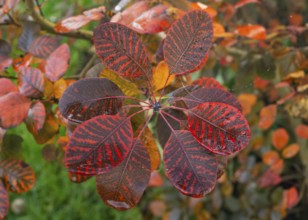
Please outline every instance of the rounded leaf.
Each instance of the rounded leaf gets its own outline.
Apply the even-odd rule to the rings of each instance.
[[[188,118],[189,129],[194,137],[207,149],[215,153],[225,155],[229,155],[237,152],[241,150],[248,145],[251,134],[249,126],[247,121],[243,115],[239,110],[232,106],[223,103],[215,102],[207,102],[199,105],[189,111]]]
[[[211,191],[212,191],[216,183],[218,164],[215,155],[208,152],[196,141],[189,131],[174,131],[167,142],[163,152],[164,164],[167,176],[175,187],[183,194],[193,197],[202,197]]]
[[[40,70],[35,68],[29,67],[23,67],[19,69],[22,75],[22,79],[21,84],[19,88],[20,93],[28,97],[34,98],[38,98],[42,96],[44,91],[44,77]]]
[[[34,56],[41,58],[47,58],[55,49],[59,47],[60,43],[58,39],[54,37],[43,35],[45,36],[40,36],[35,39],[32,43],[29,49],[29,53],[33,55]]]
[[[272,137],[272,143],[275,148],[279,150],[283,149],[287,144],[289,140],[289,135],[285,129],[284,128],[280,128],[278,129],[277,129],[273,132]]]
[[[15,84],[11,82],[11,80],[4,78],[0,78],[0,97],[7,94],[11,92],[17,92],[18,90]]]
[[[216,88],[225,89],[216,79],[209,77],[204,77],[200,78],[196,80],[194,80],[192,84],[194,85],[198,85],[206,88],[212,88],[212,87]]]
[[[30,166],[23,161],[19,160],[11,159],[6,159],[8,160],[4,160],[0,161],[0,170],[2,170],[4,183],[10,191],[14,192],[15,193],[21,193],[26,192],[32,188],[34,186],[36,177],[34,172]]]
[[[205,12],[201,10],[193,11],[186,14],[181,18],[173,23],[169,30],[166,38],[164,44],[164,56],[167,63],[169,67],[171,74],[176,74],[180,75],[190,73],[197,70],[201,68],[206,61],[208,52],[212,44],[213,34],[213,28],[212,21],[209,15]]]
[[[290,145],[289,146],[284,149],[283,148],[282,154],[284,158],[291,158],[298,154],[300,150],[300,148],[298,144],[295,143]]]
[[[81,80],[80,80],[72,84],[64,93],[61,98],[59,102],[59,108],[62,115],[66,118],[73,121],[78,122],[82,122],[99,115],[107,114],[110,115],[116,114],[121,107],[123,101],[124,95],[117,85],[107,79],[90,78]]]
[[[116,209],[121,210],[126,210],[134,207],[140,200],[142,195],[148,184],[150,178],[151,170],[151,162],[146,148],[139,140],[135,140],[127,157],[120,165],[109,171],[96,177],[96,184],[97,190],[100,196],[105,203],[107,205]]]
[[[114,23],[103,23],[96,27],[94,31],[94,45],[96,49],[96,53],[107,67],[116,72],[122,76],[131,80],[142,79],[150,80],[151,76],[151,64],[149,59],[146,53],[146,49],[143,43],[136,33],[130,29],[120,24]]]
[[[46,117],[46,113],[44,105],[39,101],[35,102],[37,103],[32,104],[32,105],[28,113],[28,116],[26,120],[27,126],[29,126],[34,127],[30,130],[36,131],[36,132],[42,129],[45,122]]]
[[[133,130],[129,118],[117,116],[105,115],[95,117],[83,123],[75,129],[67,146],[65,157],[65,162],[69,172],[88,175],[96,175],[101,174],[120,164],[126,157],[133,141]]]

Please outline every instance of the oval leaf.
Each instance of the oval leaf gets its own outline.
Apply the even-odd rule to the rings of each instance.
[[[116,114],[121,107],[123,101],[124,95],[117,85],[107,79],[90,78],[86,79],[80,80],[72,84],[64,93],[59,102],[59,108],[62,115],[66,118],[73,121],[78,122],[82,122],[99,115],[106,114],[111,115]]]
[[[299,145],[295,143],[296,144],[292,144],[285,148],[282,152],[283,157],[286,158],[291,158],[298,154],[298,153],[300,150]]]
[[[59,33],[66,33],[71,31],[76,30],[84,26],[91,21],[91,19],[84,15],[76,15],[78,16],[73,16],[65,19],[59,22],[55,25],[54,30]]]
[[[148,57],[146,53],[146,49],[143,43],[135,32],[128,28],[122,25],[114,23],[103,23],[98,26],[94,31],[94,44],[96,49],[96,53],[107,67],[116,72],[122,76],[127,78],[131,80],[136,79],[144,79],[149,80],[151,77],[151,64]]]
[[[273,131],[272,136],[272,145],[278,150],[280,150],[284,148],[287,144],[289,140],[289,135],[285,129],[284,128],[280,128]]]
[[[40,36],[35,39],[32,43],[29,49],[29,53],[30,53],[34,56],[41,58],[47,58],[55,49],[59,47],[60,43],[58,39],[54,37],[43,35],[45,36]]]
[[[217,173],[217,169],[218,167],[215,155],[208,152],[196,141],[189,131],[174,131],[166,144],[163,154],[165,170],[167,176],[175,187],[183,194],[193,197],[202,197],[211,191],[212,191],[216,183]]]
[[[35,68],[29,67],[23,67],[19,69],[22,75],[22,79],[21,84],[19,89],[20,93],[28,97],[34,98],[38,98],[42,96],[44,91],[44,77],[40,70]]]
[[[263,26],[259,25],[253,25],[249,24],[247,25],[237,26],[236,31],[240,36],[248,37],[249,38],[259,40],[265,40],[266,38],[266,30]]]
[[[218,81],[213,78],[209,77],[202,77],[202,78],[195,80],[194,80],[192,84],[194,85],[198,85],[206,88],[212,88],[212,87],[214,88],[225,89]]]
[[[8,193],[6,189],[3,184],[2,180],[0,180],[0,219],[5,219],[3,218],[7,215],[9,208],[9,202]]]
[[[57,80],[63,76],[67,69],[69,65],[70,55],[70,50],[67,44],[62,44],[62,45],[52,52],[46,61],[45,70],[46,77],[53,82],[57,81]]]
[[[15,84],[11,82],[11,80],[3,78],[1,78],[0,81],[0,97],[7,94],[11,92],[17,92],[18,90]]]
[[[28,113],[28,116],[26,120],[27,126],[31,126],[34,128],[30,129],[37,132],[42,129],[45,122],[46,117],[46,113],[44,105],[39,101],[32,105]]]
[[[232,106],[223,103],[213,102],[209,102],[198,105],[190,111],[189,110],[188,119],[189,129],[194,137],[206,148],[211,151],[215,153],[225,155],[229,155],[237,152],[241,150],[248,145],[249,141],[251,135],[250,130],[248,123],[242,113],[237,109]]]
[[[107,205],[116,209],[121,210],[126,210],[131,208],[135,206],[139,201],[142,195],[148,184],[150,178],[151,170],[151,164],[149,156],[146,148],[140,141],[136,140],[133,144],[129,154],[125,160],[121,164],[110,171],[106,173],[97,176],[96,180],[96,184],[97,190],[100,196],[105,203]]]
[[[101,174],[121,163],[127,155],[133,141],[133,130],[129,118],[117,116],[104,115],[102,116],[98,116],[83,123],[75,129],[68,144],[65,156],[65,163],[70,172],[79,174],[92,175]]]
[[[0,127],[5,128],[15,127],[16,126],[23,122],[23,120],[27,117],[28,111],[30,107],[31,101],[24,96],[20,94],[17,92],[13,92],[1,97],[0,98]]]
[[[34,186],[36,177],[34,172],[30,166],[23,161],[19,160],[12,159],[8,159],[6,160],[0,161],[0,169],[2,170],[3,174],[3,179],[5,184],[9,190],[15,193],[21,193],[26,192],[32,188]]]
[[[190,73],[197,70],[201,68],[206,61],[208,52],[211,46],[213,37],[213,30],[212,21],[208,14],[203,11],[199,10],[190,12],[185,15],[180,19],[173,23],[168,32],[164,45],[164,56],[167,63],[170,69],[170,74],[176,74],[180,75]]]

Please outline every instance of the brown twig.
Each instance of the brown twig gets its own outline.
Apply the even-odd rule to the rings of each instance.
[[[26,3],[28,8],[31,13],[31,14],[35,21],[39,23],[42,29],[43,29],[48,32],[53,34],[65,36],[75,38],[83,39],[87,40],[92,41],[92,37],[93,33],[91,31],[83,30],[77,30],[66,33],[59,33],[54,30],[55,25],[54,23],[49,21],[39,14],[35,9],[35,5],[33,0],[26,0]]]

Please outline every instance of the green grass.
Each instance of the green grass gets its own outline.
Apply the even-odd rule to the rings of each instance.
[[[96,220],[96,219],[135,220],[142,219],[139,209],[137,208],[124,212],[114,210],[104,205],[96,192],[95,183],[95,177],[86,182],[81,184],[72,183],[68,178],[66,168],[58,162],[46,162],[42,159],[41,152],[42,146],[35,143],[35,141],[31,135],[26,129],[25,125],[23,123],[22,125],[8,131],[8,133],[20,135],[24,140],[22,144],[22,154],[25,161],[34,169],[37,180],[35,186],[29,192],[22,194],[18,194],[10,193],[10,202],[17,198],[22,198],[25,202],[25,207],[24,212],[18,215],[10,211],[7,217],[8,220],[33,220],[37,219],[42,220],[46,220],[50,219],[55,220],[70,219],[77,220],[87,219]]]

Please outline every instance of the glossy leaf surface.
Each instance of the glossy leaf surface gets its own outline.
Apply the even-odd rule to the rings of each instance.
[[[148,184],[150,178],[151,170],[151,164],[149,156],[146,148],[139,140],[135,140],[129,153],[126,159],[119,165],[106,173],[97,176],[96,183],[98,192],[105,204],[119,210],[126,210],[131,208],[135,206],[139,201],[142,195]]]
[[[204,147],[213,152],[218,154],[227,155],[235,153],[241,150],[248,145],[249,141],[251,135],[250,130],[248,123],[241,112],[237,109],[229,105],[223,103],[213,102],[209,102],[198,105],[189,112],[188,117],[189,129],[193,135]]]
[[[20,124],[27,116],[29,108],[31,103],[29,99],[22,95],[17,92],[12,92],[4,96],[0,97],[0,127],[7,129],[6,128],[14,127]]]
[[[7,215],[9,208],[9,202],[8,193],[1,179],[0,181],[0,219],[5,219],[3,218]]]
[[[194,138],[189,131],[175,131],[171,135],[164,149],[163,157],[164,159],[164,164],[167,176],[175,187],[183,194],[193,197],[202,197],[211,191],[212,191],[216,183],[217,173],[217,166],[216,156],[206,151]]]
[[[29,67],[20,68],[20,70],[22,75],[22,79],[21,84],[19,89],[20,93],[28,97],[37,98],[41,97],[43,95],[44,89],[44,77],[40,70],[35,68]]]
[[[59,47],[60,43],[58,39],[54,37],[43,35],[45,36],[40,36],[35,39],[32,43],[29,49],[29,53],[30,53],[34,56],[41,58],[48,58],[48,57],[53,51]]]
[[[5,185],[7,186],[9,190],[15,193],[21,193],[29,191],[33,186],[34,186],[36,177],[34,172],[30,166],[24,162],[20,160],[11,159],[7,159],[7,160],[0,161],[0,169],[3,173],[4,181]]]
[[[212,21],[208,14],[200,10],[201,11],[193,11],[188,13],[178,20],[173,23],[168,32],[164,45],[164,56],[167,63],[170,69],[170,74],[176,74],[180,75],[189,73],[201,68],[205,62],[207,58],[207,54],[211,46],[212,42],[213,34],[213,30]]]
[[[65,156],[65,163],[70,172],[79,174],[94,175],[101,174],[107,171],[121,163],[127,155],[133,141],[133,132],[130,120],[127,118],[116,115],[115,116],[107,115],[109,116],[104,115],[95,117],[83,123],[75,129],[68,144]]]
[[[122,25],[114,23],[104,23],[97,26],[94,32],[94,44],[96,49],[96,53],[107,67],[128,79],[147,79],[147,80],[151,78],[151,64],[148,57],[146,53],[146,49],[143,43],[135,32],[128,28]]]
[[[68,119],[79,123],[87,120],[96,116],[106,114],[111,115],[116,114],[121,107],[124,96],[123,92],[119,89],[120,88],[108,79],[88,78],[90,79],[86,79],[80,80],[72,84],[64,93],[59,102],[60,111],[63,116]]]
[[[57,80],[63,76],[67,69],[69,65],[70,57],[70,50],[68,45],[67,44],[63,44],[50,54],[46,61],[45,70],[46,77],[53,82],[57,81]]]

